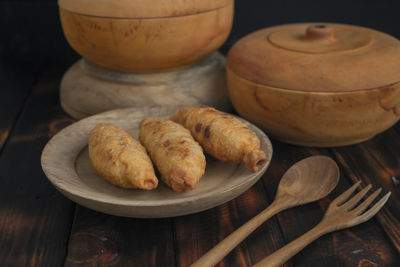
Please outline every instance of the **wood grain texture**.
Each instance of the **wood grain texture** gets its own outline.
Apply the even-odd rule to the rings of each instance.
[[[128,72],[135,72],[142,73],[168,71],[190,66],[198,62],[206,56],[220,47],[225,41],[231,29],[233,18],[233,0],[228,5],[211,11],[186,16],[174,17],[163,17],[146,19],[140,18],[120,18],[89,16],[76,13],[60,8],[60,16],[64,33],[68,41],[75,51],[96,64],[110,69]]]
[[[343,231],[336,232],[322,237],[294,257],[291,261],[297,266],[355,266],[365,264],[370,264],[378,266],[384,263],[390,266],[395,266],[399,263],[400,259],[398,254],[388,242],[389,239],[380,227],[376,220],[372,220],[359,226]],[[317,203],[313,203],[288,210],[277,215],[286,243],[298,237],[309,230],[320,221],[331,200],[350,187],[349,178],[343,174],[337,187],[328,197],[323,199]],[[269,169],[266,174],[269,178],[263,180],[269,195],[276,189],[279,178],[288,167],[295,162],[305,157],[312,155],[325,155],[332,156],[327,149],[323,149],[305,148],[281,143],[279,142],[273,142],[276,153]],[[338,164],[341,162],[337,160]]]
[[[348,92],[378,88],[399,82],[400,54],[400,41],[394,37],[372,29],[351,25],[320,22],[285,24],[261,29],[251,33],[239,40],[230,50],[227,57],[227,66],[232,72],[241,77],[258,84],[300,92]]]
[[[54,80],[51,87],[34,89],[45,91],[53,96],[42,101],[35,92],[33,102],[28,99],[28,109],[23,112],[24,119],[18,123],[0,160],[0,182],[1,186],[0,265],[22,266],[59,266],[67,247],[67,238],[64,238],[65,222],[55,223],[66,215],[65,199],[56,193],[51,197],[52,192],[57,192],[46,181],[40,170],[38,159],[42,147],[49,137],[72,121],[55,107],[57,91]],[[296,1],[266,1],[251,5],[245,0],[236,0],[236,20],[232,34],[225,45],[225,51],[236,41],[254,29],[282,23],[315,20],[328,20],[372,27],[400,37],[400,28],[392,19],[398,15],[398,0],[372,1],[316,1],[312,0]],[[65,67],[78,59],[76,54],[68,48],[59,24],[55,0],[33,1],[22,0],[10,1],[0,1],[1,24],[0,51],[2,63],[14,61],[13,66],[19,69],[29,61],[45,57],[59,66]],[[296,256],[287,266],[324,266],[328,267],[347,266],[399,266],[398,253],[392,249],[388,236],[374,220],[360,230],[354,228],[325,238]],[[176,218],[180,220],[177,236],[183,239],[180,251],[182,259],[198,257],[223,238],[221,232],[228,234],[268,205],[259,201],[267,198],[260,182],[238,198],[227,204],[202,213]],[[247,239],[238,250],[229,255],[220,266],[241,266],[240,262],[248,262],[248,255],[254,263],[312,227],[322,216],[319,206],[326,208],[330,201],[322,201],[318,204],[302,207],[282,215],[287,224],[285,240],[275,238],[280,235],[279,220],[274,218]],[[390,173],[398,174],[398,151],[393,143],[400,132],[400,127],[398,123],[389,135],[379,135],[373,151],[375,158],[383,158],[382,168]],[[289,165],[306,155],[298,147],[275,143],[276,151],[290,150],[292,157],[284,154],[274,161],[264,179],[271,197],[279,178]],[[141,251],[140,262],[143,267],[148,265],[142,259],[151,257],[137,243],[133,246]],[[146,227],[141,225],[136,233],[132,227],[129,240],[134,240]],[[114,232],[128,233],[120,230],[120,225],[131,226],[128,222],[111,221],[116,224]],[[90,221],[90,217],[100,218],[88,212],[88,218],[81,216],[82,221]],[[351,171],[357,175],[365,165],[360,165]],[[31,187],[38,176],[41,183]],[[128,238],[125,243],[118,243],[129,249]],[[152,242],[164,242],[152,237]],[[166,264],[182,266],[171,261]],[[10,153],[15,149],[22,154]],[[138,242],[145,242],[145,238],[141,237]],[[391,156],[385,157],[386,150]],[[339,188],[345,189],[348,183]],[[318,153],[311,149],[309,153]],[[372,234],[371,238],[362,238]],[[20,165],[21,159],[26,163]],[[36,195],[42,199],[35,200]],[[6,88],[2,86],[1,93]],[[399,193],[397,185],[395,192]]]
[[[380,210],[390,197],[390,192],[386,194],[381,198],[369,209],[366,208],[375,200],[380,193],[381,189],[375,191],[363,201],[360,201],[366,194],[373,185],[370,184],[356,195],[352,195],[359,186],[361,182],[361,180],[353,185],[342,194],[333,200],[326,211],[322,220],[313,228],[304,234],[265,258],[254,266],[274,267],[279,266],[287,261],[311,243],[323,235],[336,231],[356,226],[369,220]],[[355,210],[349,210],[353,208]]]
[[[333,149],[334,154],[342,166],[342,168],[346,174],[353,181],[359,178],[366,183],[372,183],[380,186],[386,191],[390,191],[393,193],[390,199],[381,212],[377,214],[377,218],[388,235],[396,249],[400,252],[400,198],[398,185],[396,182],[400,174],[400,134],[395,129],[391,129],[371,140],[357,145],[346,147]]]
[[[58,103],[57,85],[60,78],[60,70],[54,72],[46,70],[44,74],[40,77],[27,101],[10,138],[6,145],[0,158],[0,214],[0,266],[60,266],[64,260],[72,219],[74,204],[58,193],[50,183],[46,180],[37,160],[40,156],[42,148],[51,136],[72,121],[64,115]]]
[[[231,3],[232,0],[194,0],[190,1],[180,0],[159,0],[152,2],[153,1],[133,0],[120,0],[116,2],[112,0],[97,0],[95,6],[91,0],[58,0],[59,6],[72,12],[82,14],[100,17],[127,18],[153,18],[168,17],[185,16],[205,12],[223,7]]]
[[[33,83],[38,72],[36,71],[19,70],[15,68],[10,68],[4,63],[0,65],[0,82],[1,86],[0,95],[0,151],[8,138],[15,122],[17,120],[19,113],[23,106],[24,102],[29,94],[30,90],[32,89]],[[21,75],[25,77],[24,79],[20,79]]]
[[[273,87],[252,82],[237,75],[228,68],[227,73],[227,84],[233,105],[239,114],[266,131],[273,137],[284,142],[306,146],[330,147],[347,145],[360,142],[369,139],[394,125],[400,118],[400,83],[373,89],[348,92],[313,92],[290,90]]]
[[[30,93],[43,61],[42,59],[36,61],[22,55],[25,50],[31,48],[26,44],[24,45],[19,42],[26,42],[26,37],[22,37],[17,41],[13,35],[9,38],[5,38],[8,34],[9,29],[7,29],[4,36],[0,38],[0,125],[0,154],[4,144],[9,136],[23,106]],[[0,23],[5,24],[9,23],[10,15],[6,10],[4,4],[0,3]],[[16,36],[21,35],[20,31],[17,26],[22,24],[26,21],[22,21],[11,23],[10,27],[14,26],[17,30]]]
[[[195,267],[213,266],[217,263],[251,233],[266,221],[281,211],[297,206],[316,201],[321,199],[328,195],[336,186],[340,176],[340,172],[338,166],[331,158],[323,156],[313,156],[300,161],[295,164],[288,169],[280,180],[276,195],[272,204],[267,208],[240,227],[204,255],[190,267]],[[281,264],[287,261],[280,261]]]
[[[271,144],[267,136],[259,129],[244,121],[257,135],[260,141],[260,147],[267,156],[267,160],[257,172],[253,173],[243,164],[239,165],[210,159],[204,175],[196,188],[183,194],[174,192],[161,182],[159,187],[151,191],[130,190],[119,188],[107,182],[95,172],[89,160],[86,148],[90,132],[98,123],[107,123],[117,125],[138,139],[138,127],[141,120],[146,117],[166,119],[177,112],[181,107],[177,106],[171,107],[137,108],[132,108],[115,110],[92,116],[77,122],[62,131],[51,139],[43,150],[41,161],[43,169],[50,182],[67,197],[82,205],[95,210],[114,215],[138,218],[159,218],[189,214],[211,208],[232,199],[252,186],[258,180],[268,167],[272,154]]]
[[[60,99],[63,109],[73,117],[79,119],[109,110],[120,108],[136,107],[190,105],[208,105],[229,112],[232,108],[229,99],[225,75],[225,57],[219,53],[215,52],[199,63],[186,69],[162,73],[145,74],[127,73],[113,71],[98,66],[85,60],[81,60],[76,63],[64,74],[60,87]]]
[[[329,23],[314,23],[310,22],[269,27],[252,33],[239,40],[230,50],[227,57],[227,81],[232,103],[240,115],[262,128],[278,140],[299,145],[325,147],[340,146],[358,143],[369,139],[393,126],[400,118],[400,83],[399,79],[400,57],[400,41],[393,37],[371,29],[348,25]]]
[[[267,207],[270,202],[266,196],[265,191],[261,183],[257,184],[235,199],[218,207],[196,214],[174,218],[177,262],[177,266],[189,266],[232,232]],[[279,227],[275,218],[272,218],[264,224],[246,239],[221,261],[217,266],[250,266],[261,259],[265,253],[271,253],[284,244]]]
[[[174,248],[171,219],[134,219],[118,217],[96,212],[77,205],[75,217],[68,246],[68,253],[65,263],[65,267],[98,266],[158,266],[162,267],[175,265]]]

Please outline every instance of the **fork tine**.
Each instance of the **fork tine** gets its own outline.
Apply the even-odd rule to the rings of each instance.
[[[356,208],[351,212],[354,212],[357,216],[361,214],[363,213],[377,196],[378,196],[382,189],[380,188],[373,193],[364,201]]]
[[[349,200],[342,205],[341,207],[347,209],[345,210],[349,210],[356,206],[356,205],[366,194],[371,188],[373,186],[370,184],[367,186],[359,192]]]
[[[374,216],[383,206],[387,201],[389,198],[391,194],[391,192],[388,192],[385,196],[380,199],[376,204],[363,214],[359,216],[360,220],[360,223],[364,222],[368,220]]]
[[[332,203],[336,204],[338,206],[344,203],[356,189],[359,185],[360,185],[361,181],[359,181],[356,183],[351,187],[339,196],[332,201]]]

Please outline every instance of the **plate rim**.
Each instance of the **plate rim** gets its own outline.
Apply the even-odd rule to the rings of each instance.
[[[164,200],[147,200],[103,199],[99,196],[93,195],[84,195],[71,189],[70,185],[64,185],[58,181],[66,178],[52,177],[59,176],[48,169],[51,164],[52,160],[53,147],[58,145],[59,139],[66,138],[65,136],[79,126],[86,124],[88,122],[95,121],[100,118],[106,117],[114,114],[127,112],[130,113],[141,113],[144,119],[145,114],[151,114],[153,110],[161,110],[169,107],[145,107],[141,108],[134,107],[130,108],[116,109],[93,115],[73,123],[60,131],[49,140],[42,151],[41,160],[41,165],[44,173],[53,186],[63,194],[67,193],[79,199],[82,199],[100,204],[129,207],[138,207],[145,208],[169,206],[173,205],[182,206],[200,200],[209,198],[215,194],[224,195],[229,191],[236,190],[249,184],[248,188],[255,184],[268,168],[273,155],[273,148],[270,140],[266,134],[259,128],[242,118],[235,116],[247,124],[257,134],[260,139],[260,143],[265,142],[267,157],[267,161],[259,171],[255,173],[249,173],[248,179],[242,179],[232,183],[227,183],[206,192],[196,195],[190,195],[190,196]],[[85,147],[84,145],[74,157],[72,164],[75,166],[77,157]],[[247,190],[245,189],[229,199],[235,198]],[[175,106],[170,109],[176,111],[182,106]],[[78,174],[74,167],[74,172],[77,178],[81,179]],[[74,199],[73,201],[84,206],[87,206]],[[236,167],[238,171],[243,163]],[[220,205],[221,204],[213,205],[207,209]],[[159,181],[162,179],[158,177]],[[221,203],[229,201],[227,200]],[[70,199],[67,195],[66,197]]]

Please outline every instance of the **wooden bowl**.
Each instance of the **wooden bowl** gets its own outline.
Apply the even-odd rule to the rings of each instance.
[[[232,27],[234,0],[202,1],[198,0],[188,1],[172,0],[152,1],[134,0],[130,1],[126,0],[117,1],[111,0],[59,0],[61,23],[66,37],[71,46],[84,57],[101,66],[120,71],[141,73],[167,71],[178,69],[193,65],[218,48],[224,43]]]
[[[383,33],[364,28],[346,25],[334,24],[313,25],[308,23],[287,25],[269,28],[250,34],[238,42],[229,52],[227,60],[227,78],[231,101],[239,114],[268,132],[270,136],[282,141],[298,145],[323,147],[349,145],[369,139],[395,124],[400,117],[400,41]]]

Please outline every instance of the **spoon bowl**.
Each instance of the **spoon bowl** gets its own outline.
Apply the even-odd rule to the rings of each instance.
[[[274,202],[280,199],[284,198],[296,205],[309,203],[321,199],[330,193],[336,186],[340,176],[340,172],[338,167],[334,160],[326,156],[312,156],[298,162],[288,169],[283,176],[279,184],[275,200]]]
[[[281,180],[278,186],[277,193],[274,201],[270,206],[232,233],[213,248],[194,263],[190,267],[202,267],[215,266],[218,262],[251,233],[263,223],[276,214],[286,209],[315,201],[324,197],[330,193],[336,186],[340,176],[340,172],[338,166],[331,158],[324,156],[312,156],[298,162],[286,171]]]

